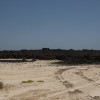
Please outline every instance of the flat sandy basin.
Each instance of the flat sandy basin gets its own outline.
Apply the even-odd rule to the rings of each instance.
[[[0,81],[4,83],[4,87],[3,90],[0,90],[0,100],[100,100],[100,65],[86,65],[70,66],[56,63],[60,61],[54,60],[38,60],[34,62],[4,62],[0,62]]]

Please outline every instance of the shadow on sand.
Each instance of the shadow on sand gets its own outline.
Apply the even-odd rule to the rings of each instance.
[[[76,62],[78,61],[74,62],[75,61],[70,62],[61,60],[57,61],[50,63],[56,65],[60,66],[58,65],[63,66],[69,65],[67,66],[80,65],[87,65],[100,64],[100,61],[99,63],[95,62],[89,63],[91,62]]]
[[[28,62],[32,62],[37,60],[31,59],[0,59],[0,62],[5,62],[14,63],[18,62],[16,63]]]

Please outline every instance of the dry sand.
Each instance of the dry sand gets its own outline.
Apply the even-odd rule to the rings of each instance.
[[[54,62],[60,62],[56,60],[49,60],[45,61],[41,60],[42,61],[38,60],[34,62],[19,62],[21,63],[15,62],[0,62],[0,82],[1,80],[4,84],[4,89],[2,90],[0,90],[0,100],[100,100],[100,65],[86,65],[70,66],[66,65],[54,64]]]

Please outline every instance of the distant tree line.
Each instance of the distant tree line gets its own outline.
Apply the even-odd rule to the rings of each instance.
[[[56,49],[42,48],[44,49],[36,50],[18,50],[20,51],[14,50],[6,50],[0,51],[0,59],[7,59],[11,58],[14,59],[12,58],[17,59],[32,59],[47,60],[52,60],[54,59],[61,60],[67,63],[68,64],[75,64],[73,63],[77,64],[76,63],[80,64],[87,63],[91,64],[94,63],[100,63],[100,50],[86,50],[88,49],[80,50],[74,50],[72,49],[68,50]]]

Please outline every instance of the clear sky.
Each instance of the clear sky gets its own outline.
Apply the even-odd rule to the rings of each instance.
[[[100,0],[0,0],[0,50],[10,50],[15,49],[13,50],[28,49],[39,49],[43,48],[64,49],[100,49]]]

